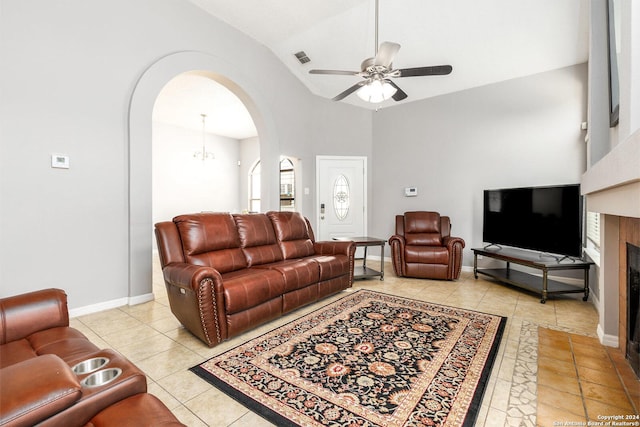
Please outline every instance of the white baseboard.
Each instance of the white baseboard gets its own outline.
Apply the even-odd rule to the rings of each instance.
[[[619,337],[617,336],[610,335],[604,334],[604,332],[600,324],[598,324],[597,329],[597,334],[600,341],[602,345],[615,348],[619,348]]]
[[[154,300],[154,295],[153,293],[149,293],[141,295],[137,296],[131,297],[128,299],[128,305],[136,305],[148,302]]]
[[[149,293],[138,296],[121,298],[72,309],[69,310],[69,317],[72,318],[107,310],[127,305],[135,305],[154,300],[154,296],[153,293]]]

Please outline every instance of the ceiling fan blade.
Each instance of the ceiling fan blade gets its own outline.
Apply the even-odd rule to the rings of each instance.
[[[379,66],[390,67],[395,57],[401,46],[399,44],[391,42],[383,42],[380,46],[374,59],[374,65]]]
[[[385,79],[385,82],[389,83],[392,86],[397,90],[395,94],[391,98],[395,100],[393,101],[400,101],[407,98],[408,96],[401,88],[392,81],[388,79]]]
[[[346,90],[336,96],[331,100],[335,101],[339,101],[345,98],[351,94],[356,91],[361,87],[368,83],[366,82],[368,81],[364,80],[352,86]]]
[[[393,77],[408,77],[419,76],[442,75],[449,75],[452,71],[452,65],[442,65],[440,66],[430,66],[424,67],[408,68],[396,70],[398,72],[398,75]]]
[[[359,75],[360,72],[356,71],[331,70],[323,70],[313,69],[308,72],[311,74],[315,74],[336,75],[349,75],[347,76]]]

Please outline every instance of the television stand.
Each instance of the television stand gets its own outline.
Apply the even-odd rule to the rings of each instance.
[[[595,263],[570,258],[550,259],[545,260],[536,253],[514,248],[505,248],[494,249],[486,248],[473,248],[474,256],[474,277],[478,279],[478,274],[482,274],[500,281],[541,294],[541,304],[545,304],[550,294],[584,293],[583,301],[587,301],[589,294],[589,268]],[[581,269],[584,273],[583,288],[554,280],[548,278],[548,271],[565,270],[574,270]],[[478,256],[482,256],[507,262],[505,268],[479,269],[477,264]],[[542,270],[542,277],[510,268],[511,263]]]

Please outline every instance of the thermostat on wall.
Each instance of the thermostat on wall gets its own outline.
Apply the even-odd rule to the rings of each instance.
[[[51,167],[54,168],[62,168],[67,169],[70,167],[69,164],[69,156],[65,155],[57,154],[52,154],[51,157]]]
[[[405,196],[408,197],[413,197],[417,196],[418,192],[417,187],[406,187],[405,190]]]

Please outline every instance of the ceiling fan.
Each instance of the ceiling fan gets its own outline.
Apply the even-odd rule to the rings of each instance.
[[[444,65],[397,69],[392,69],[392,63],[401,46],[392,42],[384,42],[378,46],[378,24],[379,0],[375,0],[375,56],[364,60],[361,64],[361,71],[323,70],[313,69],[308,72],[312,74],[339,75],[348,75],[359,76],[364,79],[334,97],[332,101],[340,101],[356,91],[358,96],[363,100],[374,103],[378,103],[390,98],[400,102],[408,96],[400,87],[393,82],[391,78],[443,75],[452,73],[452,65]]]

